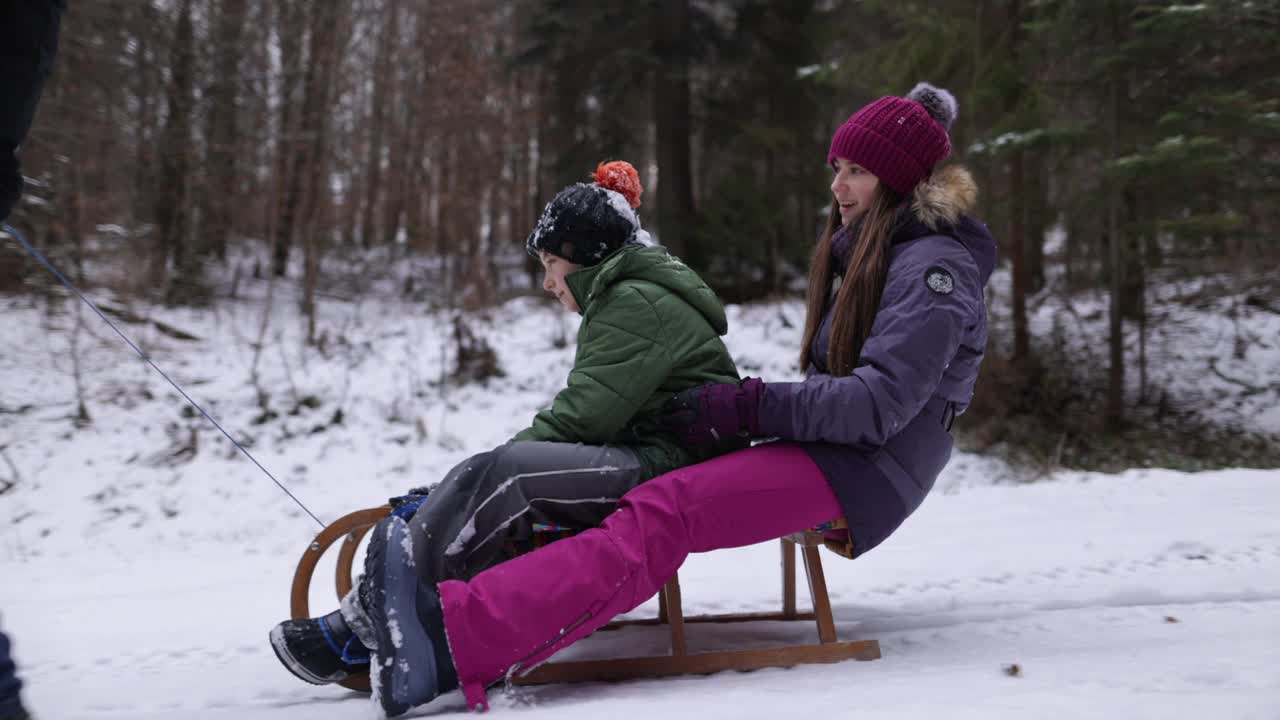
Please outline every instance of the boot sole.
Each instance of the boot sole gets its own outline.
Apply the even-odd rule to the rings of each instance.
[[[373,577],[376,598],[381,599],[376,607],[366,608],[377,636],[377,652],[373,653],[371,671],[378,675],[374,693],[386,715],[392,717],[402,714],[412,707],[428,702],[437,695],[437,670],[433,644],[417,615],[418,578],[413,566],[412,549],[408,526],[403,519],[394,516],[388,519],[383,540],[383,561]]]
[[[317,685],[326,685],[336,683],[348,677],[347,673],[339,673],[340,677],[323,678],[311,672],[295,659],[289,651],[285,642],[281,626],[277,625],[270,632],[269,637],[272,648],[277,658],[285,668],[298,678],[310,684]]]

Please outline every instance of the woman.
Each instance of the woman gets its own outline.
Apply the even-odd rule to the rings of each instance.
[[[858,111],[834,134],[828,157],[834,173],[831,221],[813,255],[801,360],[811,373],[803,383],[765,383],[758,379],[708,385],[679,394],[668,417],[689,445],[706,446],[743,436],[780,439],[662,475],[628,493],[602,525],[462,581],[445,581],[436,589],[414,581],[408,526],[392,517],[379,530],[365,567],[380,592],[369,615],[395,628],[397,641],[379,649],[374,667],[375,697],[390,716],[461,685],[470,708],[486,708],[485,685],[528,669],[654,595],[690,553],[761,542],[845,516],[856,553],[878,546],[918,507],[951,455],[950,423],[971,398],[987,335],[983,289],[995,263],[995,244],[985,226],[965,216],[977,192],[966,171],[934,168],[951,151],[948,130],[957,110],[951,94],[922,83],[906,97],[883,97]]]

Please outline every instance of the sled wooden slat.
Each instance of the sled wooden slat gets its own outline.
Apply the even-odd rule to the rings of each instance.
[[[727,624],[734,623],[805,620],[816,620],[814,612],[797,612],[790,615],[784,612],[761,611],[757,612],[714,614],[690,616],[682,618],[685,625],[718,623]],[[616,620],[599,629],[603,631],[613,630],[633,626],[653,626],[667,624],[665,620],[658,618],[631,618],[623,620]]]
[[[684,616],[678,572],[659,590],[659,617],[618,620],[601,627],[603,631],[638,625],[670,625],[670,654],[647,657],[546,663],[513,680],[517,684],[525,685],[567,682],[607,681],[692,674],[707,674],[728,670],[749,670],[851,660],[873,660],[881,657],[877,640],[838,642],[819,549],[823,547],[847,557],[852,555],[852,545],[832,538],[830,532],[847,528],[843,520],[837,520],[820,527],[781,538],[782,601],[781,611]],[[352,512],[323,529],[304,552],[295,571],[291,591],[291,617],[298,619],[310,617],[308,594],[316,566],[326,550],[339,540],[343,540],[336,563],[334,587],[339,601],[353,586],[352,572],[360,542],[371,527],[390,512],[389,505]],[[688,654],[686,624],[814,620],[818,636],[815,644]],[[799,546],[813,606],[812,612],[799,612],[796,607],[796,550]],[[345,679],[339,684],[352,690],[369,691],[368,674],[356,674]],[[561,529],[534,540],[535,547],[568,535]]]
[[[670,626],[671,641],[671,653],[675,656],[682,656],[687,654],[687,646],[685,634],[685,619],[683,615],[680,587],[677,575],[666,583],[663,604],[666,608],[667,620]]]
[[[796,584],[795,543],[783,538],[780,544],[781,551],[782,589],[783,596],[782,605],[782,614],[785,619],[793,619],[797,617],[796,602]]]
[[[817,624],[820,643],[834,643],[836,639],[833,617],[818,547],[814,546],[805,546],[802,552]]]
[[[707,674],[730,670],[744,671],[778,667],[782,668],[805,664],[835,663],[847,660],[874,660],[881,657],[878,641],[861,641],[730,651],[718,651],[677,656],[657,656],[617,659],[546,663],[513,680],[519,685],[621,680],[694,674]]]

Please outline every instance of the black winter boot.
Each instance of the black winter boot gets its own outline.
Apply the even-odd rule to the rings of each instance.
[[[286,668],[297,677],[309,683],[320,685],[338,682],[355,673],[367,670],[369,666],[369,652],[347,625],[338,610],[323,617],[284,621],[270,631],[270,641],[277,657]]]

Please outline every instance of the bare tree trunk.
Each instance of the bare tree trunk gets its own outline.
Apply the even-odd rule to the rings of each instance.
[[[61,221],[70,244],[74,280],[79,287],[84,285],[85,194],[83,165],[85,141],[82,130],[77,129],[67,134],[64,140],[64,150],[67,154],[56,165],[58,186],[63,189],[65,196]],[[86,401],[80,343],[84,328],[83,304],[73,298],[74,325],[69,338],[69,352],[72,365],[72,377],[76,395],[76,410],[72,420],[76,427],[84,427],[91,422]],[[66,82],[55,84],[54,95],[59,106],[65,103],[67,96],[84,92],[77,77]]]
[[[232,230],[237,206],[237,159],[240,155],[238,137],[239,120],[237,110],[240,88],[242,48],[246,13],[246,0],[221,0],[218,11],[218,30],[215,38],[216,72],[211,90],[208,177],[208,189],[204,194],[205,214],[200,252],[225,261],[229,235]]]
[[[969,79],[968,98],[978,98],[978,89],[984,80],[983,73],[986,65],[983,61],[983,55],[988,50],[984,34],[989,26],[986,20],[988,0],[975,0],[974,5],[974,26],[971,65],[972,73]],[[981,156],[976,155],[967,159],[967,163],[975,173],[980,187],[986,187],[990,180],[989,168],[996,163],[982,161]],[[969,106],[963,114],[969,141],[974,141],[979,137],[980,119],[980,107]],[[984,217],[990,216],[990,192],[979,192],[977,214]]]
[[[390,101],[389,92],[393,89],[391,73],[391,58],[400,15],[400,0],[389,0],[381,21],[373,70],[373,83],[370,112],[370,134],[365,163],[365,195],[362,208],[360,227],[362,247],[369,248],[378,236],[375,225],[377,204],[381,191],[384,135],[387,110]]]
[[[80,339],[84,330],[83,304],[79,302],[74,302],[75,323],[71,334],[69,351],[71,355],[73,378],[76,394],[76,412],[73,418],[73,422],[76,427],[85,427],[92,422],[85,399],[86,395],[83,376],[83,366],[80,351]]]
[[[537,115],[529,105],[525,93],[526,72],[515,72],[511,76],[509,90],[513,102],[517,103],[522,122],[514,128],[509,143],[511,150],[509,161],[511,169],[510,202],[504,204],[504,240],[514,242],[524,240],[526,232],[537,218],[531,214],[534,204],[531,200],[532,191],[529,167],[531,156],[530,141],[536,131]]]
[[[411,191],[410,176],[418,159],[415,148],[418,144],[423,133],[414,133],[409,129],[411,110],[404,106],[411,103],[416,106],[418,100],[407,96],[415,95],[418,89],[402,77],[403,85],[392,104],[388,145],[397,149],[391,153],[384,184],[385,188],[383,201],[382,242],[389,248],[396,249],[406,204],[406,194]]]
[[[1139,342],[1138,351],[1139,373],[1139,403],[1146,401],[1148,383],[1147,372],[1147,315],[1144,301],[1144,308],[1138,319],[1138,338]]]
[[[234,225],[240,233],[270,242],[273,235],[278,176],[276,172],[279,140],[276,116],[271,105],[273,83],[278,82],[278,75],[272,71],[273,34],[272,8],[256,1],[249,10],[244,26],[245,53],[242,57],[240,111],[241,174],[238,180],[240,187]]]
[[[1134,234],[1127,248],[1126,268],[1124,273],[1127,315],[1135,319],[1138,327],[1138,365],[1139,382],[1138,403],[1145,402],[1147,383],[1147,355],[1146,351],[1147,331],[1146,282],[1146,266],[1147,258],[1145,234]],[[1131,225],[1138,226],[1138,220],[1144,216],[1144,207],[1135,189],[1129,189],[1124,194],[1125,200],[1126,218]]]
[[[272,272],[277,276],[284,276],[287,271],[295,229],[295,222],[301,195],[301,163],[297,158],[306,142],[301,136],[302,113],[299,108],[304,61],[303,51],[302,18],[298,10],[298,0],[282,0],[277,7],[277,27],[282,68],[282,104],[281,137],[278,147],[278,178],[279,186],[273,247]]]
[[[432,229],[433,250],[442,257],[443,279],[446,295],[450,301],[450,307],[454,307],[453,301],[456,300],[457,288],[454,258],[455,244],[453,218],[454,213],[455,179],[456,167],[454,150],[452,146],[442,152],[443,157],[439,164],[439,188],[436,194],[440,199],[438,218]]]
[[[1040,153],[1032,153],[1030,157],[1024,157],[1024,165],[1030,161],[1029,172],[1026,172],[1025,179],[1027,205],[1025,214],[1027,227],[1025,251],[1027,284],[1027,291],[1032,294],[1037,293],[1045,287],[1044,250],[1045,233],[1049,224],[1046,216],[1048,201],[1046,194],[1046,165]]]
[[[1129,319],[1139,320],[1145,312],[1145,268],[1146,260],[1144,239],[1142,235],[1135,233],[1129,236],[1125,251],[1126,266],[1123,275],[1125,283],[1123,299],[1124,316]],[[1136,189],[1126,189],[1123,193],[1123,221],[1135,227],[1142,216]]]
[[[765,250],[763,286],[764,292],[772,293],[779,289],[781,284],[780,278],[779,238],[780,229],[774,223],[772,226],[760,229],[765,233]],[[760,162],[761,180],[765,184],[774,176],[778,163],[775,149],[769,148]],[[779,117],[778,101],[771,96],[765,99],[766,115],[770,127],[776,127],[780,124]],[[757,291],[750,287],[747,291],[754,295]]]
[[[656,225],[659,237],[664,245],[693,264],[701,266],[700,256],[687,233],[694,211],[690,148],[691,128],[690,113],[691,103],[689,81],[689,0],[658,0],[656,5],[654,54],[658,60],[655,80],[654,105],[659,172]]]
[[[1064,285],[1068,292],[1074,290],[1077,276],[1075,270],[1078,240],[1076,231],[1076,225],[1068,221],[1064,221],[1063,256],[1062,260],[1064,275]]]
[[[1028,291],[1028,271],[1026,254],[1027,238],[1027,213],[1025,172],[1026,154],[1019,146],[1011,152],[1009,158],[1009,226],[1008,250],[1011,262],[1012,280],[1012,321],[1014,338],[1013,361],[1017,364],[1026,364],[1031,358],[1031,351],[1026,302]],[[1006,61],[1017,67],[1019,63],[1020,43],[1021,1],[1015,0],[1008,5],[1006,52]],[[1022,82],[1015,82],[1013,95],[1008,98],[1007,111],[1017,112],[1022,93]]]
[[[192,136],[193,68],[193,27],[191,13],[191,0],[182,0],[179,5],[173,50],[172,73],[167,91],[168,113],[162,138],[160,155],[161,183],[156,189],[155,217],[157,242],[151,276],[157,286],[163,282],[168,259],[172,259],[179,284],[198,282],[189,266],[187,189]],[[175,298],[166,293],[170,302]]]
[[[1110,292],[1109,327],[1109,367],[1106,418],[1108,430],[1118,431],[1124,425],[1124,390],[1125,380],[1123,323],[1124,259],[1124,239],[1121,234],[1119,218],[1122,191],[1111,181],[1107,193],[1107,236],[1109,243],[1108,255],[1110,268],[1109,288]],[[1118,72],[1113,70],[1109,81],[1107,123],[1107,158],[1112,161],[1119,157],[1119,118],[1121,97],[1121,79]],[[1111,6],[1112,38],[1118,43],[1120,35],[1116,8]]]
[[[1012,276],[1012,320],[1014,335],[1013,362],[1020,363],[1028,360],[1031,354],[1026,301],[1028,290],[1028,271],[1025,253],[1026,238],[1025,207],[1024,150],[1018,149],[1010,153],[1010,168],[1009,237],[1007,246],[1011,262]]]
[[[330,103],[334,72],[338,57],[338,28],[345,13],[345,3],[341,0],[332,0],[311,6],[312,19],[301,123],[304,139],[296,168],[297,176],[306,181],[300,205],[304,212],[304,268],[302,309],[307,320],[307,342],[312,345],[316,340],[315,296],[318,278],[321,237],[329,234],[321,229],[326,224],[329,193],[327,165]]]
[[[530,228],[539,218],[543,206],[548,200],[545,189],[547,158],[552,146],[551,116],[552,107],[547,98],[550,85],[551,73],[541,69],[535,76],[532,87],[537,95],[536,108],[532,114],[535,119],[532,135],[534,143],[534,153],[528,166],[530,175],[526,178]],[[538,288],[541,269],[540,262],[528,255],[525,261],[525,269],[528,274],[530,287]]]
[[[132,79],[135,98],[138,104],[138,123],[135,147],[134,168],[134,186],[136,190],[130,210],[135,219],[152,217],[154,212],[153,190],[158,183],[155,174],[156,105],[158,96],[156,67],[160,64],[156,61],[152,37],[146,32],[139,32],[134,35],[136,49],[133,54]],[[142,18],[139,22],[146,27],[155,27],[160,25],[158,12],[152,3],[143,3],[139,10]]]

